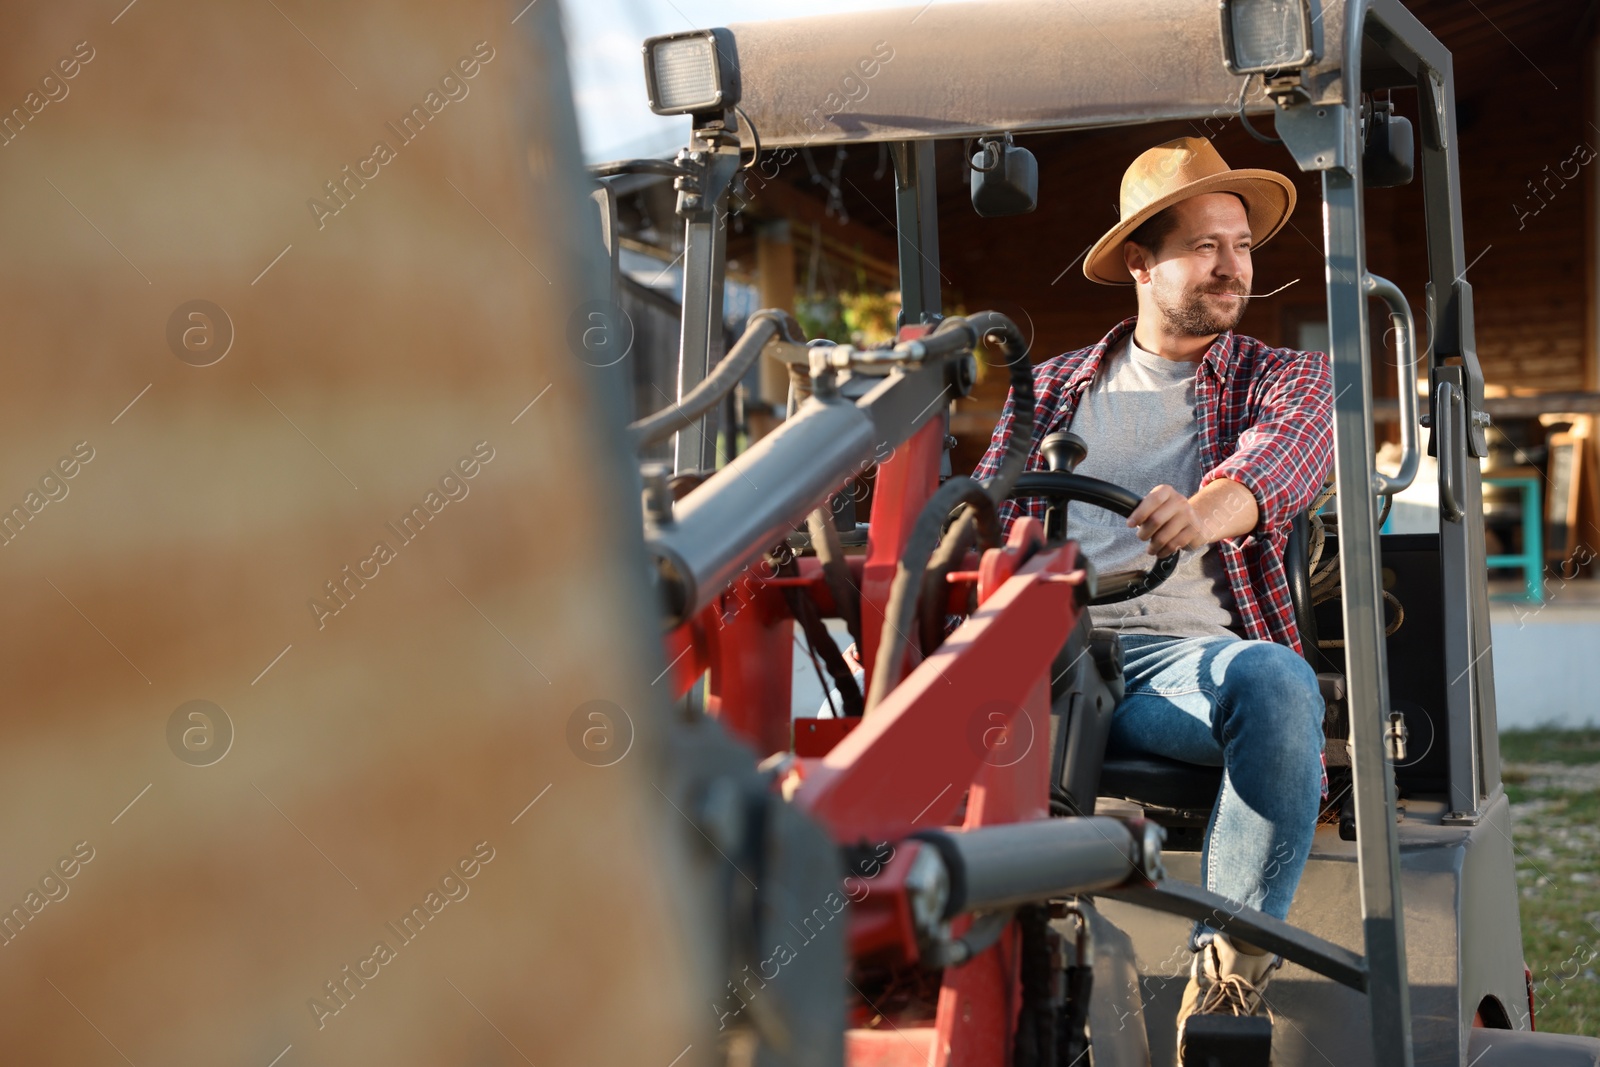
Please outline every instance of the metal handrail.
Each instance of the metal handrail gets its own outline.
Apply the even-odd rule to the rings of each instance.
[[[1381,496],[1396,494],[1408,488],[1415,479],[1421,456],[1418,431],[1417,394],[1418,377],[1417,366],[1418,357],[1414,317],[1409,304],[1398,286],[1384,278],[1367,272],[1363,279],[1363,289],[1367,294],[1383,300],[1389,308],[1392,325],[1398,334],[1396,348],[1399,361],[1397,369],[1402,459],[1399,470],[1393,477],[1375,471],[1373,482],[1375,494]]]

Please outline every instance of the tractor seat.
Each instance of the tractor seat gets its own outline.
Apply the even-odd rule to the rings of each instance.
[[[1098,790],[1099,795],[1130,801],[1147,808],[1168,810],[1189,820],[1207,821],[1221,786],[1223,767],[1191,764],[1149,753],[1107,754],[1102,767]],[[1345,678],[1337,673],[1319,673],[1317,677],[1327,722],[1333,722],[1334,711],[1345,698]]]
[[[1181,812],[1203,812],[1208,816],[1220,789],[1223,771],[1222,766],[1205,766],[1186,763],[1160,756],[1141,753],[1107,757],[1104,762],[1099,785],[1100,795],[1136,802],[1142,806]]]

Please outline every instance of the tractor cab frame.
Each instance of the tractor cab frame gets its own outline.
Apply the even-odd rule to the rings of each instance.
[[[672,686],[681,697],[706,684],[676,742],[683,767],[673,796],[700,812],[737,761],[721,738],[731,735],[763,760],[758,790],[732,805],[767,836],[711,835],[764,900],[752,905],[729,876],[730,982],[718,1023],[749,1024],[757,1056],[794,1064],[1026,1062],[1039,1051],[1027,1005],[1051,1002],[1090,1042],[1096,1064],[1173,1063],[1170,1015],[1187,969],[1163,977],[1157,963],[1183,941],[1184,919],[1207,918],[1292,962],[1274,986],[1275,1064],[1600,1063],[1600,1045],[1532,1033],[1531,990],[1521,953],[1509,807],[1500,779],[1479,472],[1488,430],[1463,242],[1452,57],[1399,0],[1328,0],[1268,5],[1216,0],[1102,0],[1089,13],[1053,0],[994,0],[732,26],[647,41],[652,107],[695,116],[691,143],[672,161],[634,161],[597,167],[600,178],[648,170],[674,178],[685,243],[678,405],[636,427],[636,444],[675,438],[673,470],[646,477],[646,538],[662,591]],[[995,339],[1016,376],[1018,339],[999,315],[943,319],[933,153],[935,140],[979,138],[1003,164],[1015,137],[1170,120],[1212,125],[1237,115],[1271,116],[1288,164],[1320,174],[1341,596],[1317,614],[1299,591],[1301,628],[1342,639],[1316,666],[1340,677],[1325,694],[1348,736],[1354,840],[1322,826],[1288,924],[1200,890],[1196,855],[1153,827],[1181,805],[1092,789],[1060,819],[1049,804],[1086,759],[1097,781],[1104,754],[1084,738],[1088,702],[1108,716],[1118,685],[1049,685],[1063,648],[1087,649],[1093,564],[1027,519],[1005,544],[943,560],[944,585],[923,583],[924,617],[944,586],[968,620],[941,645],[905,606],[896,571],[930,566],[916,519],[937,504],[981,503],[969,488],[941,495],[948,400],[970,389],[973,352]],[[885,143],[893,160],[903,329],[892,347],[808,349],[790,320],[765,312],[725,354],[721,327],[727,212],[763,159],[808,146]],[[1372,151],[1374,90],[1415,90],[1428,271],[1424,351],[1405,295],[1368,268],[1362,206],[1366,185],[1408,179],[1409,162]],[[853,720],[790,720],[792,629],[831,615],[854,621],[868,674],[867,714]],[[778,430],[718,470],[716,402],[761,353],[790,363],[801,400]],[[1396,327],[1404,460],[1396,477],[1375,469],[1370,301],[1377,298]],[[879,470],[865,556],[827,552],[827,522],[800,525],[867,464]],[[1380,503],[1412,481],[1423,443],[1439,463],[1438,533],[1380,537]],[[784,925],[811,933],[809,893],[843,885],[849,928],[828,950],[790,947],[789,988],[763,937]],[[1041,945],[1068,945],[1067,978],[1092,971],[1094,992],[1043,999],[1029,973]],[[1002,766],[972,740],[995,708],[1045,752]],[[1386,636],[1385,568],[1410,584],[1411,644]],[[822,846],[800,823],[821,826],[844,866],[800,871]],[[1426,719],[1428,752],[1410,759],[1398,743],[1406,718],[1415,740]],[[1262,35],[1252,7],[1304,20]],[[615,200],[604,187],[598,195],[615,264]],[[1249,42],[1283,39],[1294,45],[1254,64]],[[927,1025],[894,1009],[923,998]],[[907,993],[912,964],[935,977]],[[1107,76],[1108,56],[1141,76]],[[897,977],[864,990],[864,973]],[[757,795],[782,798],[782,820]],[[844,987],[842,956],[859,965]]]

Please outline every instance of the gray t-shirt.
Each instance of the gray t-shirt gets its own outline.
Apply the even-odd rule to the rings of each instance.
[[[1088,444],[1087,456],[1075,471],[1124,487],[1142,499],[1158,484],[1168,484],[1188,497],[1196,494],[1203,471],[1200,456],[1200,426],[1195,407],[1195,373],[1200,363],[1172,361],[1140,349],[1130,338],[1106,354],[1069,427]],[[1241,636],[1233,595],[1218,553],[1211,545],[1181,552],[1175,573],[1153,592],[1129,601],[1090,608],[1092,625],[1128,633],[1197,636]],[[1123,517],[1085,503],[1069,506],[1068,530],[1101,576],[1132,569],[1148,569],[1155,559]]]

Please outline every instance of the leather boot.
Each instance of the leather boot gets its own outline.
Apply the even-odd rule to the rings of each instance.
[[[1182,1063],[1186,1023],[1192,1015],[1215,1013],[1243,1016],[1270,1014],[1261,996],[1272,974],[1282,963],[1281,958],[1270,953],[1256,954],[1239,950],[1225,935],[1218,934],[1196,954],[1177,1018],[1178,1036],[1178,1059]]]

